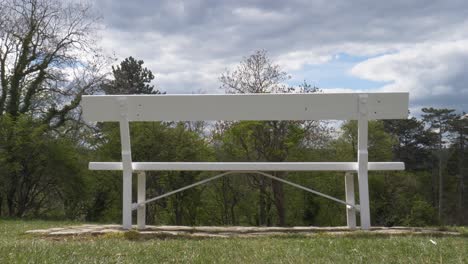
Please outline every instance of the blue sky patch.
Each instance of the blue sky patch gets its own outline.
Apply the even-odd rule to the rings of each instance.
[[[293,78],[287,82],[291,85],[299,85],[305,80],[313,86],[316,86],[320,88],[342,88],[357,89],[370,90],[379,88],[392,82],[381,82],[368,80],[353,76],[350,72],[352,68],[359,63],[372,58],[368,56],[355,56],[344,53],[339,53],[334,56],[333,59],[326,63],[313,65],[311,64],[306,64],[302,69],[289,72]]]

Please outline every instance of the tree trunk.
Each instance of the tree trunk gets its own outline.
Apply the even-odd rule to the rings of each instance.
[[[439,195],[438,199],[439,203],[438,204],[438,213],[439,221],[443,224],[443,197],[443,193],[444,188],[443,184],[442,161],[443,157],[442,151],[443,147],[443,143],[442,132],[439,132],[439,140],[438,159],[438,170],[439,190]]]
[[[285,201],[284,196],[283,183],[279,182],[280,181],[273,180],[272,183],[272,187],[274,198],[275,206],[277,210],[278,217],[278,221],[277,225],[280,226],[285,226]],[[280,173],[275,173],[275,176],[280,177],[282,176],[277,174],[279,174]]]
[[[182,225],[182,209],[180,203],[181,200],[182,202],[182,198],[180,195],[176,194],[174,198],[175,203],[174,204],[175,222],[176,225]]]
[[[223,221],[223,225],[228,225],[229,223],[229,212],[228,210],[230,206],[227,192],[228,193],[227,183],[227,179],[223,178],[222,181],[222,188],[223,194],[222,192],[223,202],[223,215],[222,217]]]
[[[269,198],[271,197],[265,196],[266,208],[266,226],[272,226],[272,218],[270,214],[272,205],[272,199]]]
[[[265,178],[264,176],[260,176],[260,183],[259,206],[259,220],[258,225],[263,226],[267,224],[266,217],[266,200],[267,196],[266,189],[266,183]]]
[[[235,212],[235,210],[236,202],[232,202],[231,205],[230,209],[231,213],[231,224],[234,225],[238,225],[236,221]]]
[[[16,193],[17,179],[16,175],[12,175],[11,183],[7,196],[7,202],[8,212],[8,216],[12,217],[15,216],[16,207],[15,200]]]
[[[438,210],[438,215],[439,219],[443,224],[443,218],[442,220],[443,214],[443,190],[444,186],[443,186],[442,167],[442,158],[440,153],[439,156],[439,166],[438,170],[439,186],[439,194],[438,201],[439,199]]]
[[[432,204],[434,208],[438,207],[438,193],[437,184],[438,186],[437,179],[437,172],[436,167],[438,167],[434,164],[436,164],[435,155],[434,155],[432,164],[430,165],[432,169],[431,174],[431,178],[432,186],[431,184],[432,200]]]

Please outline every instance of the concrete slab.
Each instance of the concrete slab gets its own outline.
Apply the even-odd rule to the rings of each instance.
[[[130,232],[137,237],[151,238],[172,237],[181,237],[208,238],[243,237],[276,236],[299,234],[309,236],[320,234],[327,234],[339,236],[357,233],[395,235],[443,235],[456,236],[462,234],[452,231],[444,231],[433,228],[399,227],[372,227],[370,231],[351,230],[346,227],[315,227],[311,226],[287,227],[269,227],[235,226],[148,226],[143,230],[138,230],[136,225]],[[46,229],[30,230],[25,233],[48,237],[59,237],[82,236],[88,235],[93,236],[99,235],[124,233],[129,231],[123,230],[120,225],[110,225],[86,224],[84,225],[52,228]]]

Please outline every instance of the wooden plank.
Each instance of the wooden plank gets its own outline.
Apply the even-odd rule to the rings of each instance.
[[[83,111],[83,118],[87,121],[120,121],[119,99],[126,98],[129,121],[188,121],[211,120],[338,120],[358,120],[358,103],[359,93],[324,93],[322,94],[230,94],[208,95],[92,95],[84,96],[81,103]],[[408,93],[366,93],[368,97],[369,119],[398,119],[407,118],[408,112]]]
[[[134,171],[258,171],[342,171],[357,171],[358,167],[358,162],[133,162],[132,167]],[[404,170],[404,162],[369,162],[369,170]],[[122,162],[89,162],[89,170],[122,170]]]

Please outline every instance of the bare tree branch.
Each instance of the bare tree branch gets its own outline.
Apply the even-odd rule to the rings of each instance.
[[[89,5],[69,2],[65,3],[58,0],[4,0],[0,9],[2,20],[0,24],[0,79],[1,83],[0,106],[0,115],[8,114],[14,117],[20,114],[29,113],[37,117],[43,112],[45,121],[54,122],[53,127],[67,119],[67,114],[75,109],[81,99],[81,95],[88,92],[90,85],[72,86],[76,84],[83,84],[75,80],[76,76],[70,76],[69,72],[81,68],[88,68],[96,64],[95,60],[101,58],[97,56],[86,56],[90,54],[97,54],[98,50],[95,48],[94,33],[97,19],[93,16]],[[91,78],[87,79],[97,81],[98,78]],[[56,123],[57,119],[62,121]],[[69,104],[65,104],[68,99]]]

